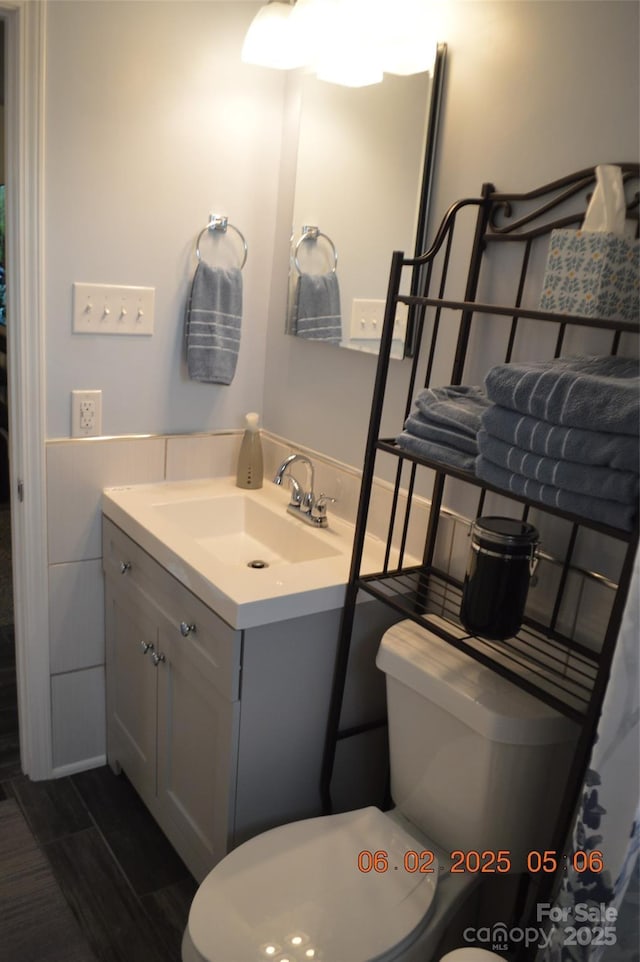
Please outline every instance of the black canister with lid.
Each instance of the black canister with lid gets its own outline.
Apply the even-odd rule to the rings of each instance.
[[[520,628],[525,607],[530,580],[537,564],[538,532],[533,525],[511,518],[489,516],[476,519],[471,528],[471,548],[464,583],[460,615],[462,623],[469,632],[491,639],[500,640],[512,637]]]

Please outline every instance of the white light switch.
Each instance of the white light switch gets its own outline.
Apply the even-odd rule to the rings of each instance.
[[[357,298],[352,301],[351,327],[351,338],[359,340],[380,340],[384,317],[385,300]]]
[[[357,340],[380,340],[384,321],[385,307],[385,301],[380,299],[354,299],[352,303],[351,326],[351,338]],[[407,317],[408,310],[407,305],[400,303],[396,305],[396,315],[393,338],[403,341],[406,333]]]
[[[154,326],[154,302],[155,288],[77,283],[73,283],[73,333],[90,334],[152,335]]]

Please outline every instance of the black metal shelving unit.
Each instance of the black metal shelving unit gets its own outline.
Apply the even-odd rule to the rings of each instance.
[[[537,308],[550,231],[558,227],[580,227],[595,180],[595,168],[587,168],[527,193],[503,193],[486,183],[479,197],[459,201],[449,209],[428,252],[408,259],[400,251],[393,254],[366,449],[351,568],[336,666],[322,777],[324,811],[331,812],[331,778],[337,743],[353,733],[340,731],[340,717],[358,594],[363,591],[429,630],[577,722],[581,731],[555,833],[555,847],[562,852],[573,818],[599,717],[636,552],[639,525],[628,531],[601,524],[503,491],[478,480],[474,474],[410,454],[380,430],[400,430],[420,389],[435,384],[479,383],[491,365],[525,358],[528,343],[549,345],[548,357],[582,353],[585,338],[595,338],[596,347],[584,353],[638,354],[638,324],[601,318],[554,314]],[[450,490],[474,499],[476,518],[499,496],[502,513],[554,527],[553,557],[554,585],[544,617],[527,615],[517,637],[501,643],[469,635],[458,620],[462,582],[438,564],[439,528]],[[607,584],[615,583],[607,623],[598,645],[581,643],[564,627],[570,584],[585,531],[615,557],[616,575],[606,572]],[[362,566],[373,484],[382,463],[392,486],[384,562],[379,572],[364,572]],[[409,305],[406,359],[391,371],[391,345],[398,303]],[[621,164],[630,218],[638,218],[639,164]],[[411,557],[408,548],[417,507],[430,502],[421,558]],[[464,296],[451,296],[450,289],[464,285]],[[460,248],[468,267],[460,278]]]

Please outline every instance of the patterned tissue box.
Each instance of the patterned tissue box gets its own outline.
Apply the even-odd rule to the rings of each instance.
[[[613,233],[585,232],[578,230],[558,229],[551,232],[549,250],[539,308],[560,313],[634,322],[638,320],[640,304],[640,242]]]

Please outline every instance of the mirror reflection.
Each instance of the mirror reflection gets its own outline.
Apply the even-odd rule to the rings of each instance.
[[[378,351],[391,255],[394,250],[414,252],[420,216],[420,203],[426,159],[432,160],[427,145],[430,102],[434,85],[428,72],[409,76],[386,75],[383,83],[354,89],[324,82],[310,75],[303,77],[291,241],[287,333],[372,353]],[[402,357],[407,316],[398,316],[392,355]]]

